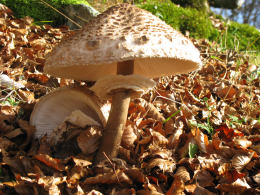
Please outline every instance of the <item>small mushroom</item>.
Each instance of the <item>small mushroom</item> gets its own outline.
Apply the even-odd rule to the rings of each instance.
[[[39,102],[37,102],[31,115],[30,122],[31,125],[35,126],[36,130],[35,133],[35,137],[39,138],[45,135],[50,136],[54,129],[56,129],[65,119],[68,116],[76,110],[80,110],[81,112],[85,114],[85,118],[89,118],[88,119],[89,126],[93,124],[102,127],[106,124],[106,120],[101,110],[102,105],[99,101],[97,97],[90,91],[81,87],[73,88],[66,87],[54,91],[41,98]]]
[[[105,159],[104,152],[110,158],[116,157],[127,116],[130,99],[132,95],[141,92],[142,87],[146,88],[143,92],[149,89],[155,84],[151,79],[157,77],[185,73],[195,70],[201,66],[200,54],[191,41],[175,30],[157,17],[146,11],[129,4],[119,4],[110,8],[92,20],[80,31],[76,35],[65,40],[54,49],[46,59],[46,63],[44,68],[45,72],[54,76],[69,78],[79,80],[88,80],[97,81],[93,89],[99,92],[104,88],[104,95],[110,95],[112,98],[112,104],[108,120],[102,137],[102,141],[96,159],[96,163]],[[111,78],[123,81],[115,86],[108,86],[112,83]],[[128,85],[128,77],[132,84]],[[136,74],[139,78],[135,81]],[[140,83],[147,83],[141,86]],[[140,82],[141,77],[143,81]]]

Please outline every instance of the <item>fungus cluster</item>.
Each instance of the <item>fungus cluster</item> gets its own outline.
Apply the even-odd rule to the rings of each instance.
[[[92,89],[97,95],[103,98],[112,98],[112,104],[108,120],[105,126],[100,147],[96,157],[96,163],[105,158],[104,153],[111,158],[116,157],[127,117],[129,103],[131,97],[137,97],[154,87],[155,83],[152,78],[170,75],[185,73],[198,69],[201,65],[200,54],[191,41],[175,30],[157,17],[146,11],[129,4],[119,4],[110,8],[92,20],[79,32],[74,36],[65,40],[54,49],[47,58],[44,70],[45,72],[54,76],[79,80],[97,81]]]

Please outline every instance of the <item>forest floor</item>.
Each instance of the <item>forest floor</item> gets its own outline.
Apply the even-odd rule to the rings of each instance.
[[[140,98],[131,101],[129,109],[126,130],[129,134],[120,147],[118,159],[109,159],[102,164],[92,165],[93,155],[86,156],[79,151],[68,151],[66,145],[74,141],[66,139],[59,147],[49,144],[45,137],[34,139],[35,128],[30,125],[30,116],[36,102],[43,96],[59,87],[84,85],[89,88],[90,83],[55,78],[42,73],[46,54],[65,37],[73,35],[74,32],[65,27],[55,28],[48,25],[36,26],[32,24],[33,20],[28,17],[21,19],[14,18],[12,12],[4,7],[0,7],[0,148],[0,194],[169,194],[255,194],[260,193],[260,133],[260,66],[249,61],[249,56],[228,50],[220,50],[217,44],[210,43],[206,40],[193,40],[196,47],[200,50],[203,63],[201,70],[188,74],[178,75],[156,79],[157,85],[154,89]],[[79,127],[71,125],[75,128],[85,131]]]

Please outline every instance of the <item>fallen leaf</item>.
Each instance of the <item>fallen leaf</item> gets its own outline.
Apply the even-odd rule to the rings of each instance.
[[[65,166],[63,165],[59,159],[57,159],[53,158],[48,155],[44,154],[38,154],[34,156],[34,158],[45,164],[47,166],[59,171],[63,171],[65,170]]]

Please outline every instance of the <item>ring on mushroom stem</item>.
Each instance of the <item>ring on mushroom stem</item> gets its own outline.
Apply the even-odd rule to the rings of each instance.
[[[146,11],[129,4],[119,4],[110,8],[89,22],[82,30],[73,36],[61,42],[49,55],[46,60],[44,71],[54,76],[79,80],[88,80],[97,81],[95,85],[103,86],[98,82],[104,82],[105,77],[110,76],[117,75],[116,79],[122,81],[122,85],[119,84],[115,87],[107,88],[112,97],[112,106],[102,139],[103,140],[100,147],[95,160],[97,163],[105,158],[104,153],[110,158],[117,157],[117,151],[121,141],[122,134],[127,117],[128,107],[133,91],[137,90],[143,87],[140,83],[140,78],[135,82],[132,76],[130,88],[127,84],[127,79],[122,79],[122,77],[130,78],[129,75],[137,75],[146,79],[145,83],[150,83],[143,92],[147,91],[154,85],[151,79],[157,77],[184,73],[188,73],[201,67],[202,63],[200,59],[200,54],[191,41],[179,32],[175,30],[157,17]]]

